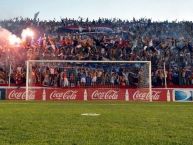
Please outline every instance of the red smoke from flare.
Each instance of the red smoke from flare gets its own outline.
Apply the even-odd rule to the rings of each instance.
[[[0,27],[0,46],[4,46],[2,47],[9,46],[13,47],[16,46],[16,47],[21,46],[19,45],[23,43],[21,42],[25,42],[27,39],[28,38],[33,39],[34,35],[34,31],[32,29],[28,28],[27,28],[23,30],[21,36],[23,38],[20,38],[13,34],[9,31],[5,29]]]
[[[21,41],[21,39],[15,35],[11,34],[9,37],[9,44],[11,45],[15,45],[16,46],[20,45]]]

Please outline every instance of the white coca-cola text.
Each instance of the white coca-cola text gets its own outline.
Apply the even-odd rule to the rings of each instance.
[[[9,92],[8,95],[8,99],[11,100],[25,100],[26,98],[26,91],[24,90],[13,90]],[[29,99],[34,99],[35,97],[35,91],[31,91],[27,92],[29,93]]]
[[[104,91],[105,90],[102,91],[97,90],[93,92],[91,96],[92,99],[97,100],[117,100],[118,98],[118,91],[114,90],[112,90]]]
[[[76,100],[77,96],[77,93],[78,91],[69,90],[64,92],[60,92],[56,90],[54,91],[50,94],[50,100]]]
[[[150,100],[150,92],[148,91],[149,92],[144,92],[139,90],[135,92],[134,92],[133,96],[133,100],[139,100],[146,101]],[[158,101],[160,98],[161,91],[152,91],[152,98],[154,101]]]

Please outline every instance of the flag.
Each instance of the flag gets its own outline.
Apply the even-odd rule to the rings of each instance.
[[[53,39],[49,37],[48,39],[50,43],[53,50],[56,50],[56,47],[54,41],[52,40]]]
[[[45,34],[44,35],[42,39],[43,48],[46,48],[47,46],[47,38]]]
[[[38,12],[34,14],[34,20],[35,22],[40,12]]]

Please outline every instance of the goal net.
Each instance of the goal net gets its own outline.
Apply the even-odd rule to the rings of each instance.
[[[26,100],[34,99],[30,93],[37,90],[41,93],[35,94],[35,99],[39,98],[39,100],[54,100],[52,99],[61,100],[65,99],[68,100],[72,99],[77,96],[73,92],[79,93],[79,100],[103,100],[103,99],[110,100],[118,100],[135,101],[139,100],[148,101],[152,101],[152,97],[151,72],[151,61],[81,61],[41,60],[27,60],[26,85]]]

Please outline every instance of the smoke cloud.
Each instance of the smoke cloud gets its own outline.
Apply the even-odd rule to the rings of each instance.
[[[10,44],[9,43],[9,39],[12,35],[13,34],[9,31],[5,29],[0,27],[0,45],[3,46]]]
[[[34,34],[34,32],[29,28],[24,29],[21,34],[21,36],[22,38],[19,37],[12,33],[8,30],[3,28],[0,25],[0,46],[8,46],[13,45],[17,46],[18,45],[23,41],[23,42],[26,41],[26,40],[28,37],[33,38]]]

